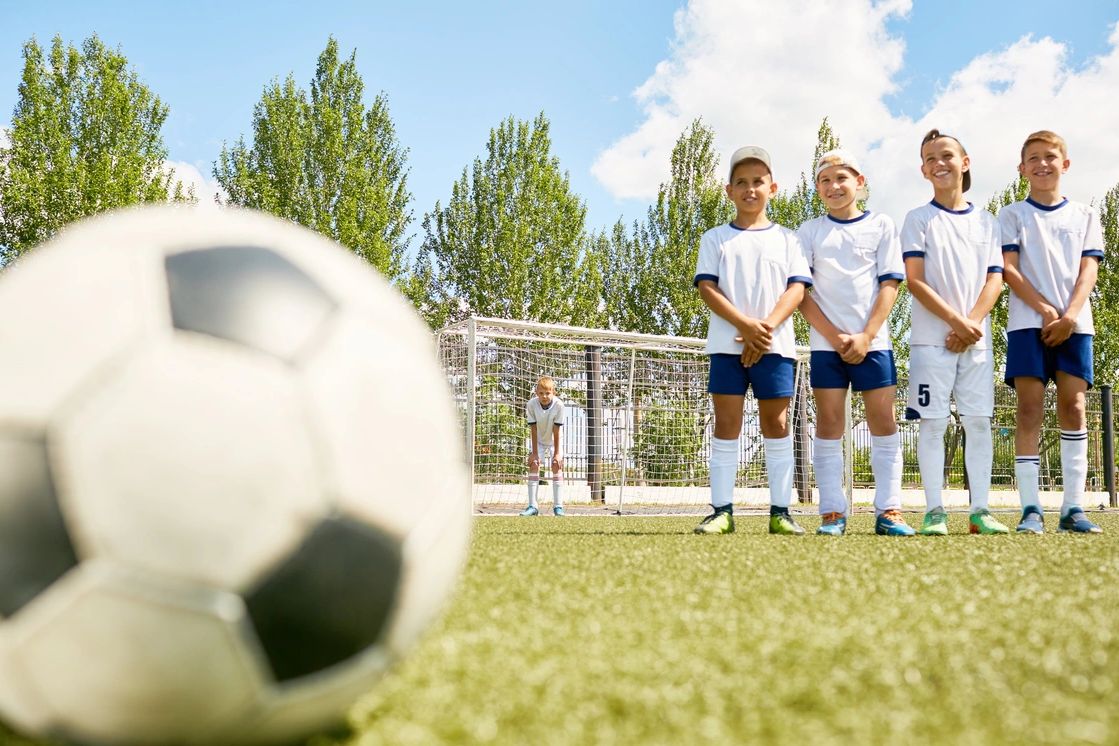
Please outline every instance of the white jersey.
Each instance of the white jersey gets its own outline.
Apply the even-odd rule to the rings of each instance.
[[[810,286],[812,282],[808,265],[796,234],[775,223],[763,229],[741,229],[729,223],[707,230],[702,236],[694,284],[704,280],[715,282],[720,290],[738,310],[749,316],[763,319],[770,314],[789,284],[798,281]],[[739,334],[733,324],[712,312],[709,323],[706,350],[708,354],[742,354],[743,343],[734,341]],[[795,359],[795,341],[791,316],[773,331],[771,347],[768,352]]]
[[[933,201],[912,210],[906,216],[901,232],[901,247],[903,258],[924,257],[924,280],[949,306],[962,315],[967,315],[975,305],[990,273],[1001,273],[1003,269],[999,227],[994,215],[969,203],[968,208],[959,211],[949,210]],[[951,329],[949,325],[914,299],[911,312],[911,345],[943,345]],[[989,314],[983,321],[984,335],[973,347],[986,350],[992,344]]]
[[[1028,199],[1003,207],[999,214],[1003,252],[1018,252],[1018,268],[1024,278],[1061,313],[1068,307],[1083,257],[1103,257],[1104,242],[1100,223],[1096,211],[1081,203],[1064,200],[1055,206],[1044,206]],[[1042,327],[1041,315],[1011,291],[1007,331]],[[1074,333],[1095,334],[1090,303],[1085,303],[1076,321]]]
[[[904,279],[904,268],[897,231],[892,219],[885,215],[867,212],[851,220],[840,220],[827,215],[805,222],[798,231],[798,237],[804,249],[813,280],[813,298],[827,319],[843,333],[851,334],[863,332],[883,281]],[[891,349],[888,324],[884,322],[869,346],[870,351]],[[834,351],[833,346],[813,327],[810,332],[811,350]]]
[[[550,404],[547,408],[543,407],[537,397],[533,396],[526,404],[525,409],[526,418],[529,425],[536,427],[538,445],[551,445],[553,441],[553,426],[564,424],[565,405],[559,397],[553,396]]]

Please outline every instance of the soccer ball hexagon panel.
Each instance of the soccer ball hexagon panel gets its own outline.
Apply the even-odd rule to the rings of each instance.
[[[20,364],[0,369],[0,455],[10,467],[0,473],[0,719],[26,732],[94,743],[245,743],[285,741],[340,719],[352,698],[374,684],[394,656],[402,654],[437,612],[456,581],[469,536],[469,498],[459,422],[436,359],[430,332],[401,297],[354,255],[299,227],[251,212],[160,207],[128,211],[85,221],[65,231],[0,277],[0,314],[26,320],[17,331],[0,332],[0,351]]]

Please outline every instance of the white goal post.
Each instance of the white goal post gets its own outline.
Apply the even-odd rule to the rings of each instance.
[[[438,351],[464,425],[475,509],[505,508],[526,502],[526,462],[530,438],[523,410],[540,376],[551,375],[568,410],[562,431],[565,503],[599,506],[619,512],[701,506],[709,503],[708,456],[713,419],[707,387],[708,362],[703,339],[628,333],[552,324],[472,317],[438,331]],[[756,401],[748,396],[740,445],[740,464],[734,502],[762,507],[769,502]],[[795,395],[789,415],[794,435],[796,462],[795,485],[802,503],[812,500],[808,422],[815,419],[807,378],[807,350],[798,355]],[[551,502],[551,489],[542,485],[539,496],[544,507]]]

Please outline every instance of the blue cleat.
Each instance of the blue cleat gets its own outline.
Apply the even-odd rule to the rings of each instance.
[[[1058,532],[1090,533],[1097,534],[1103,533],[1102,528],[1090,521],[1086,516],[1082,508],[1078,507],[1073,507],[1068,513],[1060,518],[1058,526]]]
[[[1028,533],[1040,535],[1044,533],[1044,525],[1042,511],[1040,507],[1035,505],[1028,505],[1023,510],[1022,516],[1020,521],[1016,528],[1016,533]]]
[[[879,535],[896,536],[912,536],[916,533],[914,529],[906,524],[899,510],[891,509],[883,512],[877,517],[875,525],[875,533]]]
[[[530,505],[523,510],[518,514],[523,517],[537,516],[539,513],[538,509],[534,506]]]
[[[566,515],[565,510],[563,506],[554,506],[553,511],[553,515],[558,517],[562,517]]]
[[[822,515],[822,523],[816,532],[818,535],[841,536],[845,534],[847,521],[844,513],[838,512],[831,512]]]

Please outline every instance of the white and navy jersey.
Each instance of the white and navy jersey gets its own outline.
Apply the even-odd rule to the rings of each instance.
[[[797,232],[809,265],[813,282],[813,298],[827,319],[843,333],[854,334],[864,330],[883,281],[904,279],[904,268],[898,235],[894,222],[886,215],[867,212],[852,220],[840,220],[827,215],[805,222]],[[888,324],[884,323],[869,346],[870,351],[891,349]],[[810,332],[810,346],[813,351],[834,351],[833,346],[813,327]]]
[[[1003,207],[999,214],[1003,252],[1018,252],[1018,268],[1024,278],[1061,313],[1068,307],[1083,257],[1093,257],[1103,260],[1104,244],[1101,226],[1096,211],[1086,205],[1065,199],[1055,206],[1045,206],[1028,199]],[[1042,327],[1041,315],[1011,291],[1007,331]],[[1074,333],[1095,334],[1090,303],[1085,303],[1077,319]]]
[[[551,402],[547,408],[542,405],[537,397],[533,396],[526,404],[525,409],[526,418],[529,426],[536,426],[539,444],[553,444],[553,429],[555,425],[564,425],[565,405],[559,397],[553,396]]]
[[[810,286],[812,282],[808,265],[796,234],[775,223],[763,229],[741,229],[729,223],[706,231],[701,239],[694,285],[704,280],[712,281],[737,309],[748,316],[763,319],[770,314],[789,284],[797,282]],[[708,354],[742,354],[743,343],[734,341],[739,334],[733,324],[712,312],[709,323],[706,350]],[[789,358],[796,358],[792,316],[775,329],[769,352]]]
[[[910,211],[905,218],[901,232],[901,247],[903,258],[920,257],[924,258],[924,275],[926,283],[954,310],[966,316],[975,305],[990,273],[1002,273],[1003,267],[999,226],[994,216],[970,203],[965,210],[950,210],[933,201]],[[944,345],[951,327],[914,298],[911,313],[911,345]],[[984,319],[984,335],[973,347],[986,350],[991,345],[990,315]]]

